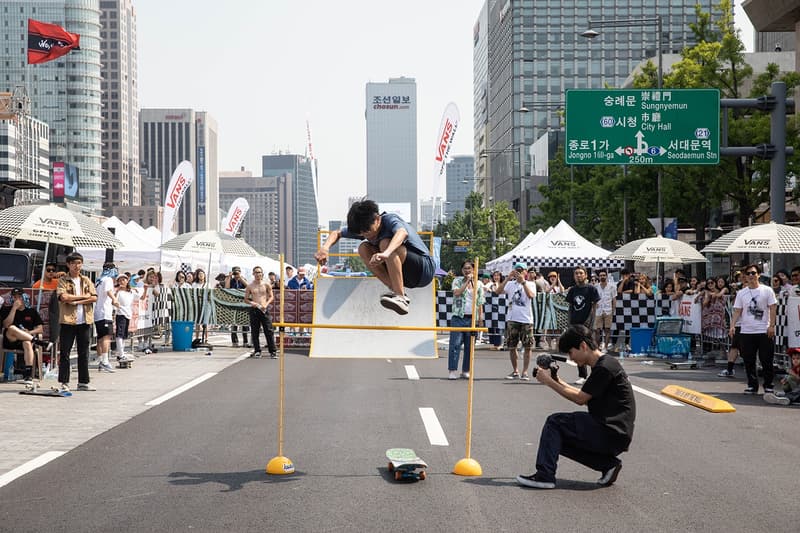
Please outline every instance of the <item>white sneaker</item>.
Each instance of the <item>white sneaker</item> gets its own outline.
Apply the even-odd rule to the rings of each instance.
[[[735,377],[735,371],[730,371],[730,372],[726,369],[724,369],[717,374],[718,377],[726,377],[731,378]]]
[[[102,361],[98,363],[98,371],[103,372],[114,373],[115,371],[109,363],[106,363]]]
[[[449,371],[448,380],[454,380],[458,379],[458,372],[454,370],[453,371]]]
[[[461,378],[464,379],[469,379],[470,375],[470,373],[468,372],[462,372],[460,375]]]
[[[388,309],[393,310],[399,314],[404,315],[408,313],[409,301],[404,295],[397,294],[393,294],[390,296],[385,295],[380,298],[381,305]]]
[[[785,406],[790,405],[791,402],[789,398],[784,396],[779,396],[773,393],[767,393],[763,395],[764,401],[771,404],[778,405],[783,405]]]

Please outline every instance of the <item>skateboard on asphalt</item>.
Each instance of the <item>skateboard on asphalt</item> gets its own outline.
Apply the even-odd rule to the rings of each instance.
[[[117,368],[123,369],[132,368],[132,366],[133,360],[118,360],[117,363]]]
[[[388,467],[389,472],[393,472],[395,480],[409,479],[422,480],[426,479],[426,474],[425,469],[428,465],[421,459],[417,455],[412,449],[404,448],[393,448],[386,451],[386,456],[389,460]]]
[[[32,395],[56,397],[67,397],[72,396],[72,393],[68,391],[62,391],[55,386],[47,388],[41,388],[37,382],[32,385],[28,386],[23,390],[19,391],[20,394],[28,395]]]
[[[664,362],[671,370],[680,369],[687,369],[685,368],[696,369],[697,367],[697,362],[693,361],[688,361],[684,362]]]

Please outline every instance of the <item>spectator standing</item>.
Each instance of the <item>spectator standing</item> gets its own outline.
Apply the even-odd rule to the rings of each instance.
[[[548,293],[549,284],[542,274],[535,269],[535,267],[528,267],[528,280],[533,281],[536,287],[537,295]],[[542,334],[536,334],[537,329],[535,324],[534,329],[534,340],[536,349],[542,349]]]
[[[549,286],[546,292],[552,294],[557,294],[567,292],[561,281],[559,274],[555,271],[553,271],[548,274],[548,278]]]
[[[242,290],[246,289],[248,282],[241,274],[241,268],[237,266],[234,266],[230,274],[225,279],[225,288],[232,289],[238,289]],[[231,341],[233,347],[239,347],[239,342],[237,333],[240,328],[242,332],[243,345],[247,348],[249,346],[246,326],[231,325]]]
[[[69,356],[73,346],[77,342],[78,362],[78,391],[91,391],[96,390],[90,383],[88,355],[94,317],[94,304],[97,300],[94,285],[88,277],[81,275],[83,263],[83,258],[81,254],[74,252],[67,256],[66,261],[68,269],[67,275],[60,278],[58,286],[60,337],[58,379],[62,391],[69,391],[70,371],[70,361]]]
[[[25,387],[32,387],[33,383],[32,378],[34,359],[34,345],[40,346],[46,351],[52,349],[52,344],[40,339],[43,332],[43,320],[37,311],[25,302],[24,291],[20,288],[15,288],[11,290],[12,302],[11,306],[4,306],[0,312],[0,320],[4,329],[3,334],[3,348],[10,350],[22,349],[24,358],[23,379]]]
[[[462,263],[462,276],[454,279],[452,284],[453,296],[453,306],[450,321],[450,327],[471,327],[473,315],[473,298],[475,298],[475,323],[477,327],[482,321],[482,311],[485,298],[483,284],[479,282],[474,287],[473,274],[474,264],[468,260]],[[463,356],[461,378],[469,378],[470,366],[470,348],[473,344],[473,335],[469,332],[450,331],[448,361],[449,379],[454,380],[458,378],[458,365],[463,345]]]
[[[280,288],[280,282],[277,278],[277,276],[275,272],[269,272],[268,275],[268,284],[269,282],[271,286],[273,290],[273,291],[281,289]]]
[[[158,274],[154,269],[149,269],[145,275],[143,285],[139,299],[144,302],[146,309],[145,317],[150,323],[149,327],[151,331],[156,328],[157,322],[156,311],[157,309],[156,300],[160,297],[162,288],[159,281]],[[139,337],[139,350],[146,354],[151,354],[154,350],[151,333]]]
[[[176,289],[189,288],[192,286],[187,281],[186,273],[181,270],[176,272],[174,283],[172,287]]]
[[[635,283],[634,294],[643,294],[647,296],[653,296],[652,284],[648,276],[644,273],[640,273],[636,279]]]
[[[505,293],[509,307],[507,315],[506,334],[507,346],[509,350],[512,371],[505,379],[514,379],[531,380],[528,373],[533,343],[533,315],[531,301],[536,295],[536,288],[535,284],[526,280],[526,266],[521,263],[516,263],[512,272],[501,283],[495,292],[499,294]],[[518,371],[518,357],[517,346],[521,342],[523,347],[523,369],[521,375]]]
[[[48,262],[45,267],[45,271],[44,278],[36,281],[33,285],[34,289],[51,290],[56,291],[59,279],[66,273],[58,272],[57,263],[53,262]]]
[[[306,276],[306,271],[305,267],[299,267],[297,270],[297,275],[288,281],[287,288],[292,289],[296,289],[313,290],[313,285],[310,280]]]
[[[283,281],[283,285],[288,288],[288,284],[291,279],[293,279],[294,275],[294,269],[292,266],[286,265],[285,268],[285,277]]]
[[[600,299],[597,288],[588,283],[586,268],[579,266],[574,269],[574,279],[575,283],[567,292],[566,299],[569,305],[568,310],[570,325],[582,325],[588,328],[592,332],[597,304]],[[578,380],[574,383],[577,385],[583,385],[588,375],[588,367],[584,364],[578,364]]]
[[[115,340],[117,351],[117,360],[122,362],[134,360],[132,356],[125,354],[124,346],[128,336],[130,321],[133,315],[133,307],[137,294],[131,289],[129,281],[125,274],[121,274],[117,279],[116,302],[117,312],[115,318]]]
[[[490,349],[496,351],[501,351],[503,342],[501,329],[496,326],[489,328],[489,335]],[[495,270],[491,275],[491,280],[487,287],[487,293],[492,294],[498,294],[498,289],[502,283],[503,279],[503,274],[499,271]],[[493,316],[498,316],[499,312],[499,307],[496,301],[492,300],[491,311]]]
[[[626,269],[622,269],[620,273],[621,279],[617,286],[618,295],[628,293],[632,294],[635,290],[635,279],[630,271]]]
[[[756,369],[756,357],[757,355],[762,365],[764,393],[774,393],[773,386],[774,373],[773,368],[775,325],[777,301],[771,288],[759,283],[760,266],[752,263],[744,269],[746,284],[737,294],[734,304],[729,335],[734,338],[735,330],[734,326],[741,317],[740,351],[745,364],[748,385],[744,392],[746,394],[757,394],[759,385]]]
[[[200,290],[200,304],[197,312],[196,327],[196,331],[197,335],[195,340],[203,344],[208,344],[208,324],[210,320],[211,308],[210,294],[206,291],[207,285],[206,272],[198,267],[193,276],[192,288]]]
[[[277,358],[277,350],[275,344],[273,328],[268,306],[272,303],[274,297],[271,285],[264,280],[264,275],[262,267],[255,267],[253,271],[254,279],[245,289],[244,302],[250,306],[250,323],[251,333],[254,350],[251,357],[261,358],[260,329],[263,327],[270,355],[273,359]]]
[[[118,274],[114,262],[105,262],[102,272],[95,284],[97,299],[94,311],[94,321],[97,339],[96,348],[98,356],[98,371],[113,373],[114,369],[109,362],[109,354],[113,329],[113,316],[114,308],[117,304],[115,293],[115,280]]]
[[[609,280],[607,271],[603,269],[597,272],[599,282],[595,287],[599,296],[595,313],[595,337],[598,348],[603,351],[612,345],[611,338],[611,329],[614,313],[617,293],[616,284]]]

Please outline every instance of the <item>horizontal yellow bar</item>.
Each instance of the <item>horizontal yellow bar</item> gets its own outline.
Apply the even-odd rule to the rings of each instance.
[[[342,329],[365,330],[405,331],[445,331],[468,332],[488,332],[488,328],[484,327],[452,327],[446,326],[442,327],[432,326],[428,327],[422,326],[390,326],[368,325],[327,324],[293,323],[289,323],[273,322],[273,327],[279,328],[283,327],[316,329]]]
[[[736,410],[730,403],[710,395],[706,394],[676,385],[668,385],[661,390],[661,393],[668,396],[713,413],[726,413],[735,412]]]

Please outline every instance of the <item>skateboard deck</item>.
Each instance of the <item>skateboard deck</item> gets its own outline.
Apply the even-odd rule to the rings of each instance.
[[[72,393],[68,391],[61,391],[55,387],[45,388],[41,388],[37,385],[32,387],[28,387],[24,390],[19,391],[20,394],[29,395],[47,396],[54,397],[67,397],[72,396]]]
[[[389,460],[388,467],[389,472],[393,472],[395,480],[410,479],[424,480],[426,476],[425,468],[427,468],[427,464],[421,459],[417,455],[412,449],[404,448],[393,448],[386,451],[386,456]]]
[[[124,369],[128,368],[132,368],[132,364],[133,362],[132,360],[124,361],[118,360],[117,368]]]
[[[684,368],[697,369],[697,362],[693,361],[688,361],[684,362],[664,362],[671,370],[678,369],[686,369]]]

